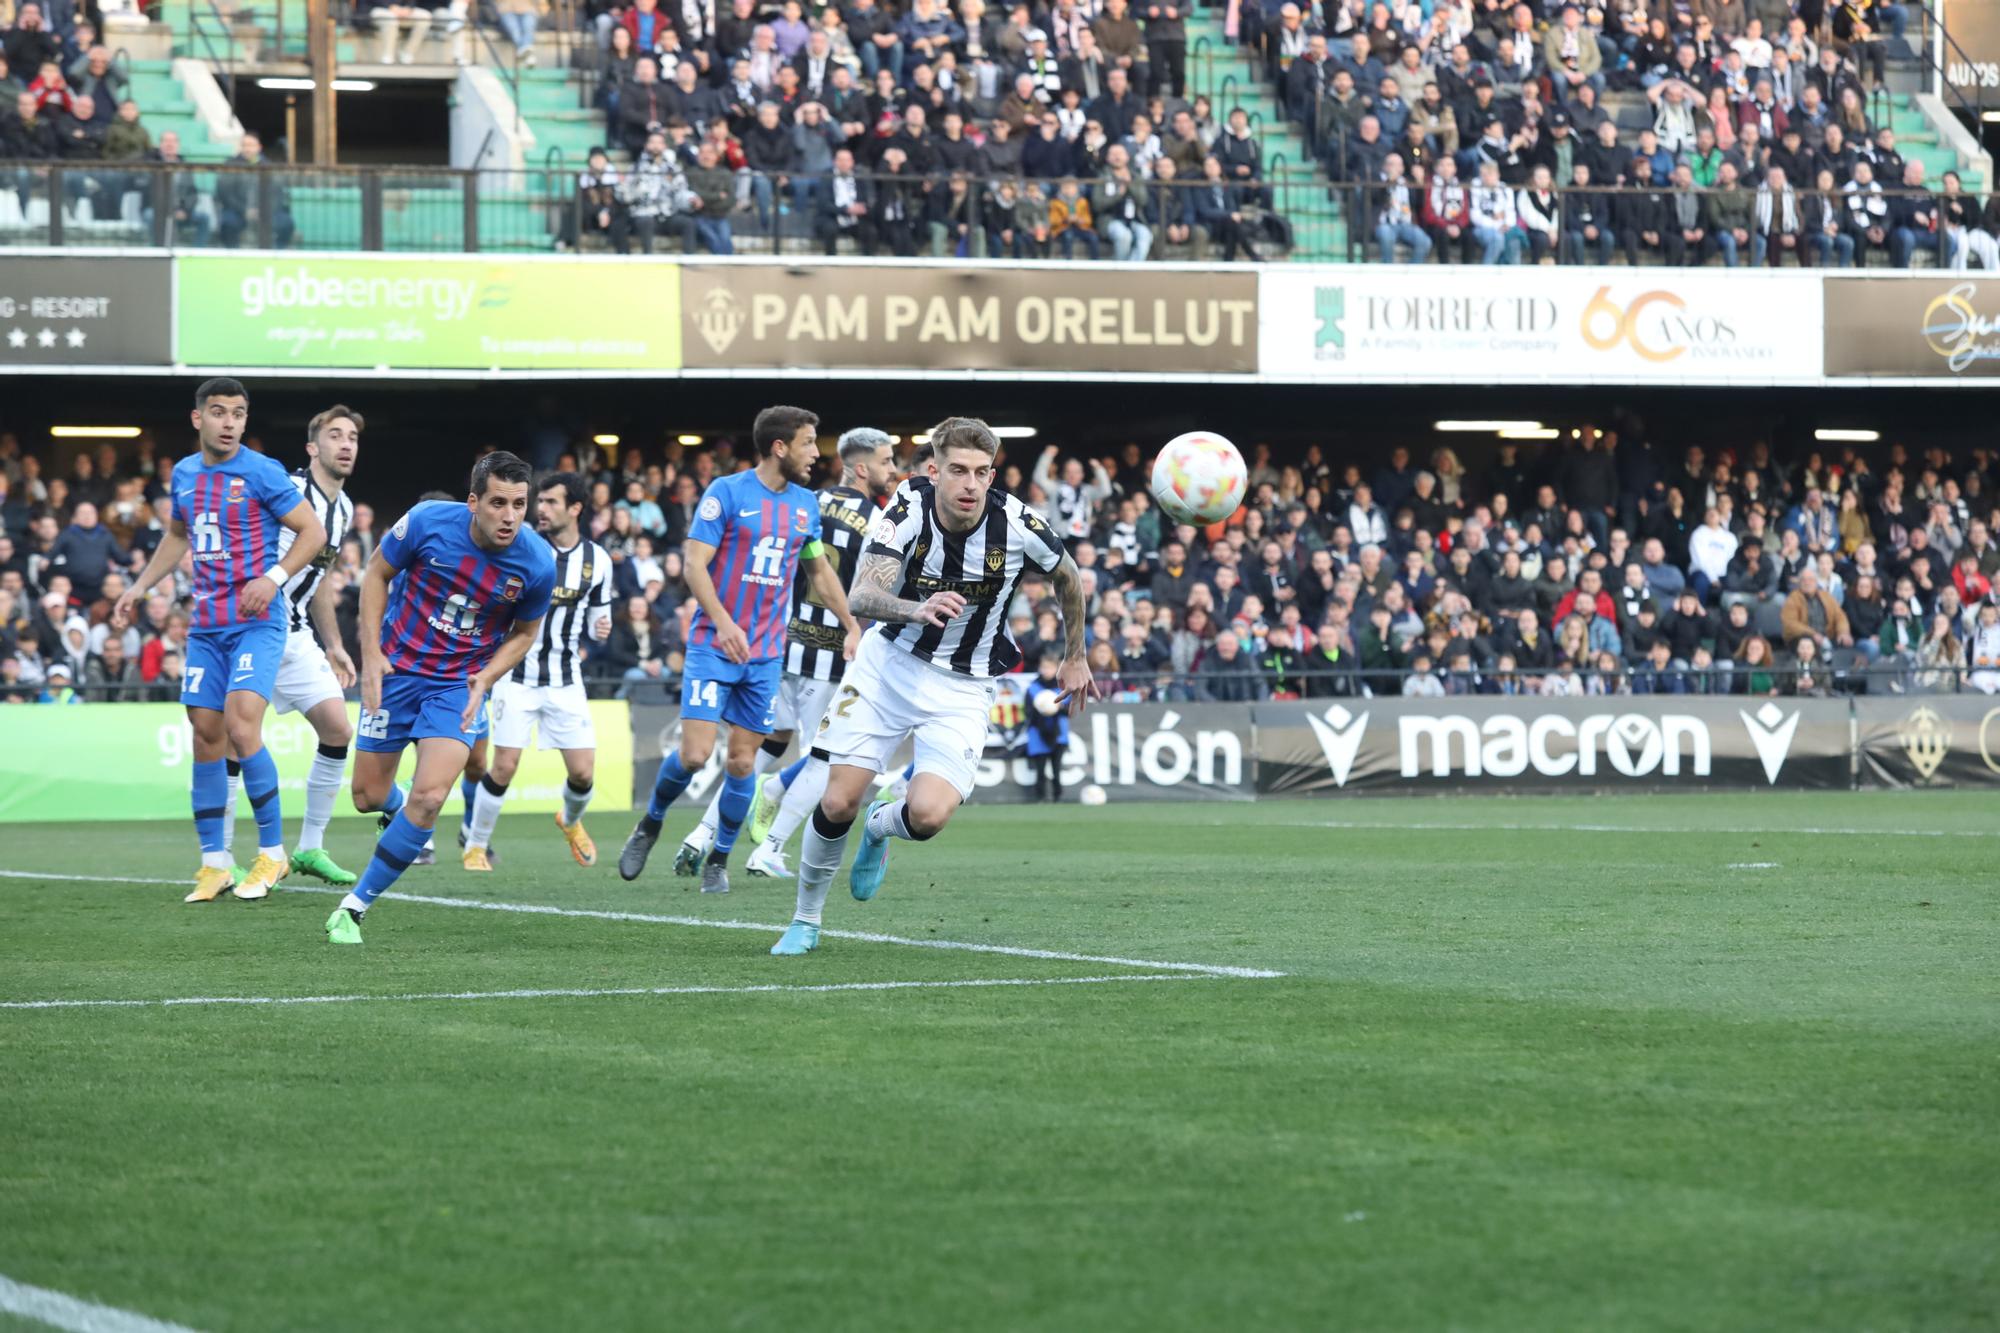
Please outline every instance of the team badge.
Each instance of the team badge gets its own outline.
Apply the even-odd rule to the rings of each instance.
[[[508,602],[517,601],[524,589],[524,580],[518,576],[509,576],[499,588],[499,592],[502,599]]]
[[[999,573],[1004,570],[1007,556],[1005,548],[997,548],[986,551],[984,559],[985,567],[989,573]]]
[[[244,484],[241,478],[231,478],[227,495],[227,501],[232,503],[241,502],[245,497]]]
[[[797,531],[808,532],[810,520],[807,511],[800,509],[794,511]]]
[[[722,514],[722,507],[720,499],[713,495],[703,497],[698,510],[698,515],[702,520],[712,522],[718,520]]]

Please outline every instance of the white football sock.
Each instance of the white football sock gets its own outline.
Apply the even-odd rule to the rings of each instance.
[[[564,826],[573,826],[581,817],[594,795],[594,785],[579,792],[565,782],[562,795],[564,809],[563,818]]]
[[[901,799],[876,807],[867,818],[867,829],[870,836],[916,840],[908,826],[906,816],[907,802]]]
[[[331,818],[344,774],[345,756],[334,757],[316,751],[307,779],[303,821],[297,846],[300,851],[323,849],[323,837]]]
[[[489,847],[504,801],[505,788],[497,794],[492,789],[491,777],[481,780],[476,788],[471,826],[467,836],[468,846]]]
[[[807,823],[799,861],[795,919],[818,925],[831,882],[843,859],[848,835],[845,830],[835,839],[822,836],[817,817]]]
[[[773,851],[782,851],[801,824],[807,820],[823,796],[830,774],[829,764],[817,758],[808,758],[805,766],[787,789],[778,813],[771,826],[765,845]]]
[[[223,820],[223,834],[224,852],[233,854],[233,842],[237,822],[238,800],[242,787],[241,773],[227,777],[227,792]]]

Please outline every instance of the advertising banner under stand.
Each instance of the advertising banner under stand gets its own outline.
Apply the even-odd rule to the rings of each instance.
[[[1260,363],[1264,376],[1372,383],[1459,382],[1473,365],[1483,379],[1535,383],[1812,384],[1822,380],[1822,291],[1818,275],[1801,271],[1476,267],[1420,268],[1361,264],[1337,266],[1282,265],[1263,270]]]
[[[1264,704],[1253,708],[1258,749],[1257,788],[1262,795],[1305,795],[1376,789],[1524,791],[1593,789],[1692,790],[1707,788],[1848,787],[1851,781],[1850,716],[1846,700],[1686,696],[1610,696],[1597,698],[1465,697],[1432,700],[1364,699],[1331,704]]]
[[[67,366],[164,366],[172,364],[172,263],[165,257],[93,257],[17,254],[0,256],[0,372]]]
[[[682,268],[682,344],[689,369],[792,367],[1221,374],[1254,374],[1258,367],[1258,279],[1254,272],[1200,271],[1176,268],[1090,270],[1087,283],[1074,267],[980,266],[750,265],[689,263]]]
[[[1858,376],[1920,377],[1944,381],[2000,376],[2000,280],[1967,274],[1826,277],[1825,372],[1829,379]]]
[[[1254,749],[1249,710],[1234,704],[1096,704],[1074,723],[1060,767],[1066,801],[1074,802],[1085,785],[1101,785],[1112,801],[1221,799],[1246,801],[1254,797]],[[987,744],[975,774],[975,802],[1022,803],[1035,800],[1034,766],[1026,756],[1026,713],[1011,677],[1002,681],[989,716]],[[660,758],[679,743],[678,708],[634,703],[632,707],[635,806],[647,802]],[[713,759],[690,785],[682,804],[705,804],[719,778],[719,760]],[[890,760],[893,772],[909,762],[913,749],[907,741]]]
[[[1854,700],[1860,785],[1865,788],[2000,787],[2000,696],[1960,694],[1893,697],[1859,697]]]
[[[179,362],[197,366],[495,370],[646,369],[670,372],[679,367],[678,267],[666,261],[464,256],[391,257],[312,254],[257,256],[190,254],[178,257],[181,297],[176,331]]]

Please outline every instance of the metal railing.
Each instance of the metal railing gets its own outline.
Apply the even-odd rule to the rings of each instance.
[[[31,245],[291,248],[340,251],[547,251],[561,246],[612,248],[628,235],[637,244],[697,245],[690,223],[714,220],[715,214],[667,211],[647,226],[630,167],[616,169],[626,188],[611,202],[612,226],[599,226],[597,203],[583,197],[577,174],[553,148],[543,166],[520,171],[418,167],[337,167],[0,161],[0,248]],[[821,200],[831,198],[829,177],[738,174],[730,181],[729,246],[743,253],[809,253],[823,249],[828,235]],[[959,248],[938,213],[950,183],[944,177],[859,176],[868,193],[896,187],[906,192],[906,223],[837,230],[837,249],[850,253],[870,234],[882,253],[950,254]],[[1152,183],[1144,222],[1156,232],[1153,254],[1164,255],[1166,216],[1196,211],[1201,182]],[[971,258],[1006,258],[1014,248],[987,219],[990,182],[970,182],[982,216],[963,248]],[[1114,249],[1107,218],[1094,229],[1094,244],[1080,233],[1068,247],[1080,256]],[[1206,229],[1174,245],[1175,257],[1203,258],[1211,238]],[[1060,236],[1025,241],[1021,257],[1063,256]],[[1023,183],[1021,199],[1043,195],[1042,217],[1060,187],[1050,181]],[[1269,209],[1237,192],[1231,195],[1254,229]],[[1273,245],[1276,237],[1257,229],[1248,238]]]
[[[187,12],[187,50],[210,66],[229,105],[233,121],[237,108],[237,43],[233,24],[213,0],[189,0]],[[215,30],[211,33],[211,21]]]
[[[1750,208],[1746,240],[1731,239],[1738,265],[1754,263],[1760,249],[1770,264],[1788,258],[1801,265],[1867,266],[1879,253],[1891,264],[1897,247],[1910,246],[1909,267],[1920,256],[1941,267],[1950,263],[1950,235],[1935,211],[1942,192],[1884,188],[1879,194],[1887,212],[1878,225],[1883,235],[1878,239],[1853,226],[1848,193],[1795,190],[1795,211],[1800,227],[1793,245],[1763,246],[1755,229],[1757,191],[1747,182],[1735,190],[1587,186],[1553,189],[1562,231],[1561,244],[1551,244],[1546,260],[1558,264],[1607,262],[1618,253],[1642,263],[1662,262],[1684,250],[1690,266],[1716,261],[1731,248],[1720,242],[1714,218],[1715,201],[1733,197]],[[1423,219],[1425,195],[1411,201],[1430,247],[1431,260],[1517,264],[1540,258],[1521,225],[1497,231],[1498,254],[1486,260],[1486,233],[1466,221],[1456,237]],[[1333,191],[1346,196],[1350,249],[1376,244],[1386,190],[1380,183],[1338,183]],[[1898,239],[1897,205],[1906,200],[1930,203],[1934,220],[1931,229],[1911,229],[1907,240]],[[1668,199],[1670,209],[1661,227],[1632,229],[1629,221],[1634,203],[1654,197]],[[1702,200],[1698,240],[1686,240],[1671,208],[1671,201],[1690,196]],[[1590,222],[1611,239],[1601,242],[1585,238],[1575,222],[1583,199],[1595,200],[1603,218]],[[1821,247],[1814,208],[1833,210],[1841,225]],[[1397,237],[1395,258],[1407,259],[1415,250],[1406,237]],[[1644,241],[1645,231],[1654,231],[1658,241]],[[1964,194],[1976,213],[1979,199]],[[1472,186],[1461,179],[1469,200]],[[1507,186],[1515,198],[1522,187]],[[1774,201],[1774,218],[1783,220]]]
[[[692,223],[718,221],[716,212],[657,210],[650,226],[629,166],[616,169],[623,184],[608,203],[613,225],[603,226],[598,203],[582,196],[577,175],[553,149],[541,166],[519,171],[425,167],[335,167],[0,161],[0,248],[29,245],[294,248],[339,251],[546,251],[561,247],[612,248],[623,238],[705,250],[714,237],[697,238]],[[991,223],[996,182],[969,181],[980,217],[962,238],[945,211],[950,184],[944,177],[862,175],[864,191],[904,190],[906,221],[836,230],[838,252],[851,252],[872,235],[882,252],[979,259],[1067,257],[1059,238],[1031,236],[1018,250]],[[1276,156],[1261,179],[1230,191],[1231,208],[1264,259],[1284,258],[1286,229],[1347,218],[1349,259],[1375,257],[1384,190],[1380,184],[1335,185]],[[823,250],[828,234],[829,177],[737,172],[730,181],[729,248],[738,253],[805,254]],[[1547,248],[1551,262],[1592,262],[1621,253],[1650,265],[1676,256],[1694,264],[1717,261],[1726,247],[1702,238],[1682,251],[1670,211],[1657,243],[1626,244],[1628,200],[1657,195],[1670,201],[1684,192],[1594,188],[1555,192],[1565,243]],[[1845,195],[1796,194],[1799,221],[1812,226],[1811,205],[1834,208],[1843,226],[1822,251],[1810,231],[1778,253],[1798,263],[1880,263],[1909,248],[1909,263],[1948,264],[1950,236],[1944,229],[1897,235],[1894,220],[1900,200],[1940,196],[1884,190],[1880,240],[1850,227]],[[1204,259],[1219,240],[1205,181],[1150,181],[1143,222],[1154,231],[1151,257]],[[1484,261],[1490,239],[1467,222],[1455,238],[1441,226],[1424,227],[1422,192],[1411,200],[1433,261]],[[1544,258],[1518,225],[1498,234],[1492,262],[1515,263]],[[1602,244],[1571,233],[1579,194],[1592,199],[1613,239]],[[1080,236],[1067,247],[1072,254],[1111,253],[1110,218],[1097,218],[1094,245]],[[1021,182],[1020,200],[1043,196],[1042,217],[1057,182]],[[1201,225],[1198,233],[1171,245],[1161,231],[1171,221]],[[1712,228],[1712,208],[1727,192],[1690,190],[1703,201],[1702,226]],[[1396,236],[1394,259],[1413,258],[1412,237]],[[1755,243],[1735,242],[1737,263],[1755,261]],[[1736,196],[1755,224],[1755,192],[1745,188]]]

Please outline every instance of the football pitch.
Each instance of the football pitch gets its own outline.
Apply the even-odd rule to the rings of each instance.
[[[1973,1329],[2000,1321],[2000,810],[1990,795],[1777,794],[970,808],[933,844],[895,844],[882,896],[857,905],[837,880],[819,953],[781,961],[765,953],[791,914],[792,885],[734,873],[735,893],[705,899],[672,873],[669,841],[634,885],[613,869],[629,815],[597,814],[598,868],[576,868],[547,815],[503,820],[497,874],[414,868],[368,918],[362,948],[327,946],[320,926],[336,899],[296,877],[265,902],[183,905],[193,834],[184,824],[0,825],[0,1312],[28,1313],[38,1288],[104,1307],[64,1326],[138,1330],[125,1311],[197,1329]],[[366,862],[373,824],[338,822],[327,845],[352,870]]]

